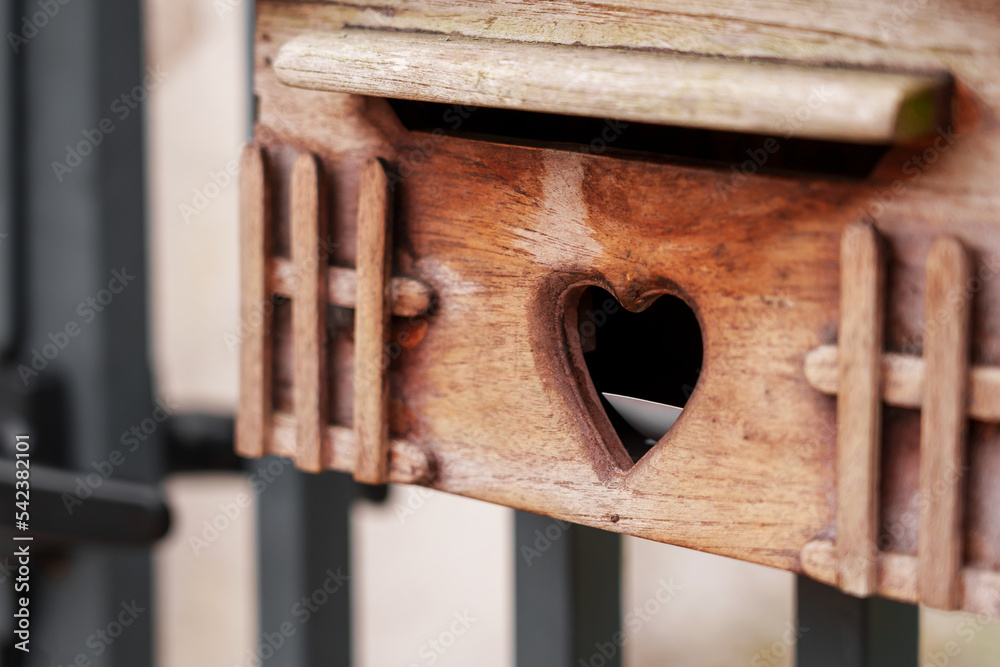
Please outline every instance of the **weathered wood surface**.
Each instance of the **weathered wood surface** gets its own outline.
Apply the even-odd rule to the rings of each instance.
[[[431,309],[433,304],[433,291],[421,281],[405,277],[393,277],[390,286],[390,295],[392,314],[401,317],[409,317],[422,315]],[[353,309],[357,304],[357,274],[355,270],[343,267],[329,266],[327,270],[327,294],[330,305]],[[298,279],[299,270],[290,260],[282,258],[272,258],[269,266],[270,288],[275,294],[286,297],[293,296]]]
[[[270,203],[264,156],[257,146],[247,146],[242,155],[240,181],[240,217],[241,221],[240,248],[241,277],[240,318],[247,330],[240,347],[240,382],[239,409],[236,421],[236,449],[241,455],[259,457],[263,455],[265,438],[271,422],[272,404],[271,400],[272,338],[270,329],[271,319],[266,315],[270,297],[266,262],[272,251],[272,233],[269,222]]]
[[[348,29],[302,36],[283,45],[273,66],[281,82],[309,89],[403,99],[620,119],[630,121],[856,142],[887,143],[923,136],[940,125],[946,116],[949,76],[930,73],[900,73],[758,61],[754,62],[623,49],[605,49],[406,32]],[[789,123],[788,110],[810,108],[810,113]]]
[[[330,193],[330,265],[355,266],[358,179],[365,161],[380,156],[403,178],[391,182],[397,205],[394,276],[418,279],[433,287],[438,304],[425,316],[394,319],[392,340],[403,340],[390,365],[391,442],[406,442],[435,460],[434,488],[595,526],[825,578],[838,570],[835,557],[821,569],[805,567],[803,548],[818,540],[832,548],[836,535],[836,399],[812,388],[804,370],[810,351],[836,344],[840,318],[839,244],[845,227],[869,219],[886,241],[888,268],[885,350],[908,358],[922,354],[926,255],[934,238],[947,232],[966,245],[974,278],[962,293],[974,312],[970,345],[971,385],[982,379],[987,398],[967,434],[966,513],[963,520],[964,606],[1000,616],[1000,600],[975,583],[1000,571],[1000,428],[989,420],[997,395],[992,368],[1000,364],[1000,195],[995,186],[1000,164],[999,8],[992,2],[955,1],[899,16],[895,3],[842,2],[706,3],[699,2],[565,3],[417,1],[376,5],[259,1],[255,89],[260,98],[257,140],[267,148],[274,187],[275,252],[288,256],[288,179],[296,154],[308,150],[321,157]],[[535,42],[628,48],[916,71],[949,71],[957,78],[953,129],[920,144],[892,148],[869,178],[860,182],[754,175],[742,180],[730,170],[534,147],[507,146],[406,131],[383,100],[297,89],[280,83],[272,66],[282,45],[302,35],[341,30],[344,25]],[[632,467],[624,459],[562,327],[563,295],[579,284],[600,284],[631,308],[642,308],[657,293],[678,293],[693,306],[703,329],[705,356],[701,378],[680,420],[660,444]],[[920,410],[888,406],[883,421],[879,561],[903,559],[906,579],[887,586],[880,567],[878,591],[902,599],[916,600]],[[353,337],[349,314],[330,321],[330,431],[351,433]],[[280,307],[275,314],[274,406],[290,412],[290,327]],[[267,451],[294,452],[294,429],[268,441]],[[349,461],[323,465],[349,471]]]
[[[326,305],[327,268],[318,240],[326,237],[327,222],[324,187],[319,163],[313,154],[301,154],[293,167],[291,183],[291,257],[293,264],[301,269],[295,287],[292,308],[294,391],[294,409],[297,425],[297,439],[300,444],[296,451],[295,464],[303,470],[315,472],[322,470],[322,433],[327,421],[328,396]]]
[[[395,483],[412,484],[431,484],[437,473],[436,461],[432,453],[421,446],[405,440],[393,439],[390,443],[388,481]],[[356,468],[357,446],[354,431],[347,427],[332,425],[325,428],[323,433],[322,464],[325,469],[352,472]],[[297,453],[296,421],[294,416],[283,412],[274,412],[268,436],[271,454],[294,459]]]
[[[392,264],[392,240],[391,197],[384,167],[378,159],[372,159],[363,167],[360,185],[358,213],[357,305],[355,309],[354,418],[356,453],[354,476],[356,480],[371,484],[385,484],[388,480],[389,452],[389,355],[391,309],[390,280]]]
[[[875,592],[877,573],[877,544],[879,528],[879,476],[882,437],[881,366],[884,331],[886,269],[881,239],[872,225],[852,225],[845,230],[841,244],[841,272],[838,385],[836,425],[837,471],[837,544],[839,571],[838,584],[845,591],[858,596],[869,596]]]
[[[965,463],[966,403],[971,305],[968,299],[952,297],[962,293],[970,278],[969,260],[963,245],[954,238],[942,237],[935,240],[927,256],[926,269],[925,317],[927,324],[924,348],[926,390],[922,409],[919,483],[921,503],[918,549],[918,588],[922,604],[943,609],[954,609],[959,603],[962,561],[962,497]]]

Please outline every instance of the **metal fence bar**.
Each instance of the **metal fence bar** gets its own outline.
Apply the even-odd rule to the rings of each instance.
[[[614,638],[621,629],[621,540],[620,535],[519,511],[515,515],[516,578],[515,601],[516,667],[588,666],[621,667],[621,655]]]
[[[3,46],[11,53],[15,93],[1,100],[14,124],[15,161],[7,184],[16,190],[11,236],[2,242],[16,249],[20,264],[14,293],[17,342],[9,362],[39,371],[37,376],[18,374],[27,393],[55,387],[59,397],[36,401],[45,414],[33,416],[34,430],[46,429],[57,437],[36,435],[34,461],[91,473],[121,446],[121,434],[153,413],[146,322],[144,116],[145,93],[140,1],[133,0],[54,3],[47,15],[36,1],[11,2],[14,20]],[[43,665],[72,661],[85,654],[94,666],[153,664],[151,559],[148,549],[113,550],[89,546],[68,550],[58,567],[33,571],[31,605],[37,621],[33,635],[39,649],[25,656],[24,665]],[[114,470],[114,480],[157,482],[163,470],[161,433],[153,433]],[[97,628],[109,625],[132,600],[138,617],[99,654],[86,640]],[[111,304],[107,284],[124,267],[128,285],[119,280]],[[116,101],[130,112],[124,119],[111,107]],[[46,345],[50,346],[41,360],[33,353]],[[94,308],[85,299],[103,301]],[[126,94],[132,107],[119,100]]]
[[[262,467],[274,482],[268,482],[262,475],[257,478],[267,485],[259,494],[258,519],[259,589],[260,631],[256,651],[261,662],[269,667],[308,667],[314,665],[346,666],[351,664],[351,654],[349,514],[356,486],[348,475],[341,473],[306,474],[294,469],[292,461],[272,457],[248,462],[252,473]]]
[[[803,576],[797,579],[797,602],[800,637],[796,646],[796,664],[802,667],[915,667],[918,663],[919,607],[880,598],[857,598]]]

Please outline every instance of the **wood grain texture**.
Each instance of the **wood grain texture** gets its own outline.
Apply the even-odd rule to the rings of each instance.
[[[322,435],[327,424],[328,389],[326,348],[327,265],[317,240],[326,238],[326,217],[323,204],[324,194],[320,165],[313,154],[302,154],[296,159],[292,173],[291,192],[291,207],[292,263],[298,268],[298,279],[292,304],[294,409],[297,431],[296,465],[303,470],[316,472],[322,469]]]
[[[921,603],[917,585],[918,558],[911,555],[888,553],[879,553],[878,560],[877,593],[881,596],[913,604]],[[965,592],[956,608],[969,613],[984,614],[995,618],[1000,617],[1000,573],[990,570],[966,567],[961,572],[961,591]],[[802,548],[801,558],[804,573],[817,580],[835,586],[838,574],[836,545],[830,540],[817,540],[807,544]]]
[[[877,541],[879,526],[879,472],[882,436],[881,419],[882,408],[880,386],[886,288],[886,270],[879,236],[871,225],[854,225],[845,230],[841,246],[841,277],[837,412],[837,521],[838,583],[843,590],[857,596],[870,596],[875,592],[877,569]]]
[[[373,484],[388,482],[389,456],[389,344],[391,307],[390,280],[392,264],[392,227],[388,183],[383,164],[377,159],[372,159],[365,166],[361,176],[358,210],[357,243],[357,302],[355,318],[354,426],[356,437],[356,460],[354,476],[357,481]]]
[[[922,357],[888,352],[882,354],[882,402],[891,406],[914,409],[920,409],[923,403],[924,389],[925,363]],[[966,414],[969,419],[993,423],[1000,422],[1000,366],[977,366],[970,367],[967,394]],[[805,377],[816,390],[829,395],[836,395],[838,387],[838,347],[834,345],[824,345],[816,348],[807,354],[804,366]]]
[[[920,495],[922,499],[920,515],[918,558],[918,587],[922,604],[941,609],[955,609],[959,603],[962,561],[962,495],[965,464],[966,400],[968,381],[970,319],[971,312],[970,299],[964,294],[970,279],[969,259],[964,246],[956,238],[940,237],[933,243],[927,256],[926,273],[924,361],[925,365],[925,387],[921,426],[920,457]]]
[[[416,317],[426,313],[433,307],[433,290],[425,282],[409,277],[391,277],[390,293],[392,314],[401,317]],[[328,266],[327,289],[329,303],[334,306],[353,309],[357,304],[357,272],[350,268]],[[276,294],[287,297],[293,296],[298,278],[294,263],[285,258],[272,258],[269,263],[269,270],[272,290]]]
[[[865,194],[849,183],[808,181],[809,207],[801,208],[802,182],[765,177],[723,200],[716,195],[717,173],[712,170],[444,138],[398,189],[400,225],[406,230],[399,272],[431,284],[439,299],[420,340],[393,336],[410,346],[390,363],[393,434],[431,449],[441,465],[434,487],[512,506],[529,506],[579,522],[794,568],[799,548],[834,518],[833,478],[823,479],[835,450],[831,401],[812,390],[801,374],[803,356],[816,345],[816,326],[837,327],[839,238]],[[624,468],[615,459],[590,407],[598,398],[584,394],[563,338],[566,295],[578,284],[604,285],[627,309],[642,310],[656,294],[680,293],[694,305],[704,331],[705,359],[702,375],[675,430],[637,465]],[[358,338],[345,331],[338,333],[338,368],[348,368]],[[350,377],[337,373],[336,412],[350,415]],[[354,155],[353,162],[329,162],[344,181],[361,171],[367,156]],[[783,381],[759,381],[761,368],[772,369]],[[350,210],[334,217],[340,225],[357,217]],[[739,236],[720,241],[732,226],[741,229]],[[403,144],[398,149],[404,156],[416,148]]]
[[[923,136],[941,124],[948,107],[949,78],[943,75],[894,73],[830,67],[807,67],[769,62],[750,62],[625,50],[597,49],[405,32],[342,29],[331,33],[302,35],[283,45],[273,66],[280,80],[289,85],[318,90],[435,102],[567,114],[723,130],[872,143],[889,143]],[[788,122],[788,112],[807,109],[796,122]]]
[[[263,152],[257,145],[247,145],[242,152],[240,182],[240,293],[240,320],[247,331],[240,344],[240,383],[239,406],[236,422],[236,451],[243,456],[258,457],[264,455],[271,417],[271,373],[272,361],[269,308],[270,296],[266,261],[272,250],[268,213],[270,206],[268,196],[269,191]]]
[[[1000,166],[1000,88],[996,78],[1000,16],[993,4],[960,0],[897,20],[895,5],[857,0],[712,4],[700,0],[470,3],[451,0],[374,3],[259,1],[255,61],[259,115],[256,136],[273,157],[279,185],[287,181],[296,151],[307,148],[321,157],[335,190],[332,264],[355,266],[358,178],[366,159],[381,155],[401,178],[394,184],[397,275],[418,278],[436,291],[433,311],[394,326],[393,339],[406,349],[389,363],[392,436],[432,453],[439,472],[429,484],[441,490],[606,529],[798,572],[805,570],[803,546],[836,538],[836,400],[815,391],[803,371],[810,351],[834,344],[839,323],[839,243],[846,226],[874,220],[890,255],[885,336],[886,354],[921,354],[926,252],[933,238],[946,232],[961,239],[975,261],[970,297],[975,303],[970,353],[975,369],[1000,365],[1000,233],[996,179]],[[894,146],[868,177],[855,182],[795,174],[739,176],[741,164],[693,167],[664,157],[571,152],[554,145],[513,146],[407,131],[384,100],[290,87],[279,81],[273,66],[282,45],[307,34],[339,32],[345,25],[476,38],[829,65],[898,71],[951,72],[957,81],[952,128],[919,144]],[[631,309],[642,309],[656,294],[679,293],[696,311],[705,341],[705,365],[681,421],[649,455],[626,471],[610,457],[598,420],[576,380],[558,303],[580,283],[601,285]],[[920,410],[889,407],[884,415],[880,559],[911,559],[909,587],[916,591]],[[969,572],[1000,572],[1000,428],[975,421],[970,427],[964,605],[984,609],[988,589],[969,589]],[[331,411],[340,429],[352,422],[353,326],[331,321]],[[292,411],[290,323],[275,332],[275,404]],[[283,197],[272,210],[280,254],[289,224]]]

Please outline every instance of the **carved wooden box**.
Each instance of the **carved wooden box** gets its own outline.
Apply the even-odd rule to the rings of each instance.
[[[989,3],[948,3],[904,13],[892,3],[779,2],[752,9],[744,3],[612,2],[580,7],[562,3],[466,3],[432,0],[376,5],[260,0],[256,32],[257,140],[245,152],[242,176],[242,380],[237,449],[246,456],[291,456],[303,470],[349,470],[361,481],[414,483],[611,530],[808,574],[851,592],[1000,615],[1000,193],[1000,131],[997,124],[1000,11]],[[625,393],[685,405],[679,420],[657,441],[637,440],[601,398],[603,390]]]

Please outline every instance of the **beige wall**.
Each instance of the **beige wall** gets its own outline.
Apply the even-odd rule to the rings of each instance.
[[[234,331],[238,317],[238,185],[226,169],[237,159],[246,131],[244,104],[246,85],[244,14],[238,10],[220,17],[208,0],[147,0],[148,60],[169,72],[163,84],[154,91],[149,108],[150,204],[151,209],[150,260],[152,275],[152,325],[154,357],[159,393],[175,401],[182,409],[215,410],[230,414],[236,401],[238,352],[226,344],[225,334]]]

